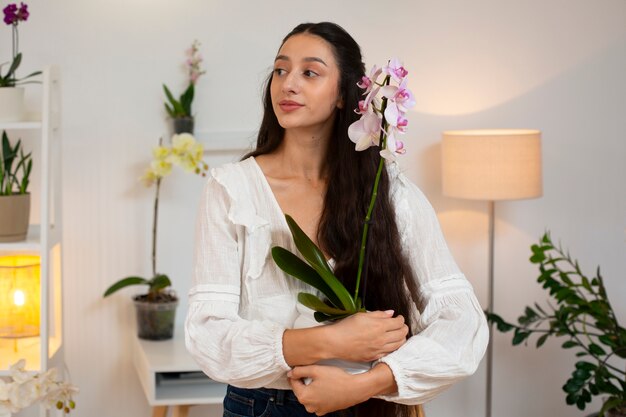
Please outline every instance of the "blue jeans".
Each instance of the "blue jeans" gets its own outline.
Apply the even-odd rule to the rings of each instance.
[[[303,405],[299,403],[293,391],[261,388],[259,389],[245,389],[234,387],[228,384],[226,396],[223,403],[224,407],[223,417],[316,417],[315,414],[307,412]],[[338,417],[338,413],[329,413],[327,417]]]

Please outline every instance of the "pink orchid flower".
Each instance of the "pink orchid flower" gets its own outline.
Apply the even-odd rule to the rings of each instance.
[[[371,70],[369,76],[363,76],[357,86],[365,90],[363,94],[365,95],[370,93],[373,88],[377,83],[377,79],[382,72],[382,68],[378,68],[375,64]]]
[[[387,66],[383,67],[382,70],[385,74],[389,75],[397,82],[401,82],[405,78],[408,73],[408,71],[403,67],[401,62],[396,58],[390,60]]]
[[[355,149],[357,151],[361,151],[375,145],[379,145],[382,118],[370,108],[362,115],[360,119],[350,125],[348,129],[348,135],[351,141],[352,141],[356,144]]]
[[[396,139],[396,135],[400,133],[395,127],[391,127],[388,129],[385,149],[381,150],[380,153],[381,157],[382,157],[393,162],[396,158],[396,154],[402,154],[406,153],[406,149],[404,149],[404,143],[401,141]]]

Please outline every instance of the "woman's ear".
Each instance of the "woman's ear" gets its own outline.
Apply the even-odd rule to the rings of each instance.
[[[342,97],[341,96],[338,100],[337,104],[337,108],[339,109],[343,109],[344,107],[344,101]]]

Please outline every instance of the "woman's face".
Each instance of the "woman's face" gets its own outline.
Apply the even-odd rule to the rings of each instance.
[[[301,128],[330,129],[334,121],[335,109],[342,106],[339,94],[339,70],[330,45],[320,37],[308,34],[299,34],[291,37],[282,45],[275,60],[271,86],[271,93],[272,105],[280,125],[286,129]]]

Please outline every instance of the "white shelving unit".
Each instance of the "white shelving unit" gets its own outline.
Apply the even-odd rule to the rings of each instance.
[[[48,66],[43,69],[41,89],[41,103],[31,114],[27,121],[6,123],[0,123],[0,132],[6,130],[12,143],[21,136],[26,136],[29,140],[34,140],[33,147],[37,148],[38,160],[33,159],[34,172],[40,171],[40,177],[37,187],[28,187],[31,194],[31,206],[37,209],[39,220],[34,222],[32,216],[26,241],[10,243],[0,243],[0,256],[15,255],[36,255],[40,257],[40,336],[20,339],[0,339],[0,376],[7,376],[9,366],[21,358],[26,359],[26,369],[33,371],[45,371],[52,367],[63,369],[62,287],[62,269],[61,166],[61,139],[60,124],[61,116],[60,93],[60,74],[57,66]],[[41,416],[48,415],[42,407]],[[29,89],[36,89],[38,86],[29,86]]]

